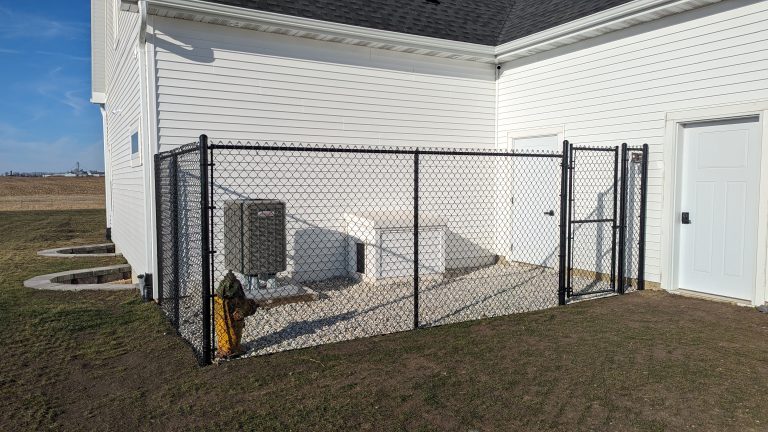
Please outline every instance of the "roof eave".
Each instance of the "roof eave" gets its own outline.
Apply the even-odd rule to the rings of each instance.
[[[494,49],[498,64],[546,51],[641,23],[658,19],[670,15],[718,2],[723,0],[637,0],[602,11],[534,34],[499,45]]]
[[[432,56],[497,64],[532,55],[637,24],[717,2],[723,0],[637,0],[512,41],[496,46],[476,44],[429,37],[267,12],[246,8],[209,2],[204,0],[146,0],[149,14],[171,16],[175,13],[195,15],[197,20],[228,26],[252,29],[309,38]],[[122,0],[124,10],[136,11],[138,0]]]
[[[407,52],[435,55],[443,57],[495,63],[494,46],[470,43],[376,29],[261,11],[235,6],[225,5],[199,0],[147,0],[150,15],[175,11],[195,14],[219,20],[222,25],[234,27],[254,27],[273,28],[275,32],[284,33],[289,32],[294,35],[357,45],[362,45]],[[132,10],[136,0],[123,0],[126,10]]]

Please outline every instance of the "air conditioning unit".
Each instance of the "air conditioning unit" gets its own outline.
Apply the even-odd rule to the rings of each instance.
[[[224,207],[224,242],[225,264],[228,269],[246,275],[275,274],[286,270],[286,207],[284,202],[276,200],[251,199],[253,200],[240,200],[226,201]]]

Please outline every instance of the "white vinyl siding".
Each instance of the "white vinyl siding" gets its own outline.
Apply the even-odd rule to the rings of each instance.
[[[156,17],[153,22],[158,106],[158,137],[161,151],[196,140],[201,133],[209,134],[213,142],[223,141],[298,142],[316,144],[440,147],[493,149],[495,145],[495,70],[493,65],[429,57]],[[302,192],[308,178],[315,178],[336,195],[333,208],[321,215],[298,214],[298,221],[314,216],[310,223],[291,222],[288,227],[290,249],[288,267],[295,277],[317,277],[320,272],[304,275],[307,267],[317,269],[321,260],[323,277],[346,273],[347,245],[341,217],[345,212],[377,204],[394,212],[411,209],[411,161],[388,161],[365,171],[358,161],[350,160],[349,174],[362,170],[356,178],[339,183],[338,175],[313,172],[317,166],[308,158],[295,165],[282,165],[282,174],[256,180],[256,173],[248,184],[219,177],[214,182],[219,199],[262,196],[273,182],[287,181],[283,177],[306,171],[304,183],[294,181],[296,190],[281,197],[294,213],[311,204],[315,194]],[[493,210],[477,215],[489,229],[481,230],[469,228],[466,213],[445,215],[454,233],[446,238],[447,265],[461,266],[471,262],[492,262]],[[494,198],[487,182],[483,193],[467,194],[469,207],[480,210]],[[390,190],[380,191],[366,183],[377,169],[390,176]],[[475,179],[492,178],[488,166],[477,166]],[[219,160],[216,167],[223,172],[244,169],[246,165],[230,166]],[[301,239],[309,232],[320,232],[309,244]],[[453,181],[467,183],[468,177],[453,176]],[[405,188],[403,196],[392,192],[397,187]],[[471,187],[463,183],[453,189],[465,190]],[[451,182],[449,171],[444,172],[444,182]],[[311,254],[307,254],[303,243],[311,247]],[[425,195],[424,207],[430,207]]]
[[[495,124],[495,86],[493,65],[449,60],[332,43],[157,17],[154,21],[155,32],[159,139],[161,150],[192,141],[203,131],[216,140],[259,140],[358,145],[385,145],[493,148]]]
[[[565,127],[565,138],[578,145],[618,145],[625,141],[630,145],[650,144],[647,249],[647,277],[653,281],[660,281],[660,255],[662,204],[662,146],[664,139],[666,113],[708,106],[768,100],[768,2],[735,1],[722,3],[662,19],[505,64],[499,83],[499,139],[504,139],[510,130],[545,127]]]
[[[111,149],[111,159],[104,163],[110,165],[112,176],[112,238],[133,269],[134,274],[147,272],[146,266],[147,246],[145,242],[145,232],[143,170],[132,158],[131,145],[131,133],[140,122],[141,111],[140,102],[139,67],[135,54],[135,49],[138,38],[139,16],[135,13],[119,11],[115,12],[114,8],[119,7],[119,1],[108,1],[107,32],[111,39],[107,46],[107,68],[106,79],[107,89],[106,116],[106,140]],[[111,36],[117,28],[120,44],[113,46]],[[115,15],[120,20],[119,27],[113,22]]]

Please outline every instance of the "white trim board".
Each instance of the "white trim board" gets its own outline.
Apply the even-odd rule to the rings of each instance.
[[[677,263],[679,254],[680,226],[677,222],[677,216],[680,212],[682,145],[683,125],[700,122],[755,117],[759,118],[762,151],[760,173],[758,223],[755,278],[753,299],[746,299],[757,305],[765,303],[768,298],[768,294],[766,290],[768,245],[768,224],[762,222],[768,220],[768,150],[768,108],[768,102],[753,103],[707,107],[683,111],[667,113],[664,142],[663,171],[663,189],[661,263],[661,285],[663,289],[674,292],[679,290],[679,271]]]

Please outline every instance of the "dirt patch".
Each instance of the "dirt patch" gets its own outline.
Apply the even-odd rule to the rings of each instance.
[[[141,302],[135,293],[70,293],[33,291],[21,288],[22,279],[37,274],[120,262],[115,258],[51,259],[34,255],[39,248],[96,243],[104,230],[101,211],[8,213],[0,217],[0,272],[0,328],[5,329],[3,370],[0,374],[0,430],[458,430],[654,431],[673,430],[720,431],[764,431],[768,429],[768,343],[768,316],[749,308],[655,292],[635,293],[545,310],[352,341],[228,362],[218,366],[197,368],[191,350],[168,326],[155,305]]]
[[[105,209],[105,190],[104,177],[0,177],[0,211],[49,210],[94,209]]]

